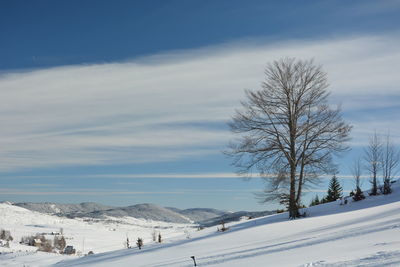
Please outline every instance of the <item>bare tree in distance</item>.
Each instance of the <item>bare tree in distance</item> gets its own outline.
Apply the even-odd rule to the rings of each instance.
[[[372,186],[371,188],[370,195],[377,195],[378,193],[378,183],[377,179],[378,173],[379,173],[382,166],[381,164],[382,162],[382,155],[383,151],[382,142],[378,135],[377,136],[376,131],[372,137],[370,137],[368,146],[364,149],[364,159],[366,166],[366,167],[369,172],[371,176],[371,180],[370,181]]]
[[[361,160],[362,159],[358,158],[353,161],[353,165],[351,167],[351,173],[354,178],[356,189],[359,188],[361,188],[361,176],[362,172],[361,168]]]
[[[265,201],[288,199],[289,218],[299,217],[299,209],[303,186],[320,175],[333,172],[332,153],[346,151],[345,143],[349,138],[351,127],[342,119],[339,108],[333,110],[327,105],[328,90],[327,74],[311,60],[297,60],[293,58],[285,58],[268,64],[265,70],[265,79],[260,90],[246,90],[246,101],[241,102],[243,109],[237,110],[230,123],[231,131],[238,136],[236,140],[230,143],[229,148],[226,154],[233,158],[232,164],[237,168],[240,175],[251,177],[254,171],[266,177],[267,185],[265,192]]]
[[[361,189],[361,182],[362,166],[362,162],[361,158],[358,158],[354,160],[350,170],[352,175],[353,175],[355,182],[356,189],[353,191],[351,191],[350,196],[352,196],[353,200],[355,201],[359,201],[363,199],[365,199],[365,197],[362,190]]]
[[[390,138],[390,135],[388,134],[385,141],[383,150],[382,163],[383,185],[382,193],[385,194],[390,194],[391,192],[391,184],[393,177],[397,174],[400,161],[400,153],[393,143]]]

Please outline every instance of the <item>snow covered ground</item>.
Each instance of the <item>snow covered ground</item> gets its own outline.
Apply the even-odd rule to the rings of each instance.
[[[21,237],[33,235],[40,233],[46,233],[45,237],[51,239],[55,238],[50,233],[58,233],[62,231],[66,239],[67,245],[72,245],[78,252],[78,254],[86,254],[90,251],[97,253],[116,250],[124,248],[127,238],[134,244],[135,240],[139,237],[143,238],[145,243],[152,243],[152,232],[161,233],[163,239],[177,237],[184,238],[187,231],[193,231],[191,224],[179,224],[137,219],[131,217],[99,219],[78,218],[72,219],[45,214],[33,211],[6,203],[0,203],[0,229],[9,230],[14,239],[10,244],[10,248],[0,247],[0,266],[21,266],[24,264],[27,266],[45,266],[65,258],[69,259],[77,256],[63,256],[52,253],[35,253],[37,249],[36,247],[21,245],[19,243]]]
[[[400,187],[398,182],[393,187],[394,191],[391,195],[370,197],[360,202],[350,202],[344,206],[337,202],[320,205],[306,209],[310,217],[294,220],[287,220],[287,214],[278,214],[251,220],[228,224],[229,230],[224,232],[217,232],[215,227],[207,228],[203,230],[191,232],[190,238],[177,234],[171,234],[162,245],[146,241],[141,251],[136,248],[120,250],[76,258],[56,256],[44,253],[39,253],[23,255],[13,254],[0,255],[0,266],[11,266],[18,263],[28,266],[45,266],[53,264],[57,266],[193,266],[193,261],[190,257],[195,255],[198,266],[400,266]],[[92,236],[82,227],[77,233]],[[108,227],[104,226],[101,233],[106,233]],[[73,232],[72,228],[66,228],[66,233]],[[55,229],[60,227],[55,223]],[[123,229],[120,236],[123,237]]]

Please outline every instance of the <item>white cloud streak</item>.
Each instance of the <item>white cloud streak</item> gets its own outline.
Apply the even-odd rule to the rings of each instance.
[[[31,191],[27,190],[9,189],[0,189],[0,194],[5,195],[40,195],[38,196],[45,195],[68,195],[91,196],[101,196],[124,195],[155,195],[159,194],[172,195],[185,194],[185,192],[177,191],[120,191]]]
[[[274,174],[270,174],[262,176],[259,174],[255,174],[251,177],[246,177],[240,176],[236,173],[222,172],[214,172],[212,173],[165,173],[127,174],[89,174],[67,175],[48,175],[50,176],[40,175],[14,176],[17,178],[29,179],[30,178],[34,179],[39,178],[46,178],[57,179],[61,178],[78,179],[245,179],[243,178],[260,179],[258,178],[266,179],[271,178],[275,176]],[[345,174],[340,174],[336,176],[341,179],[354,179],[353,175]],[[318,178],[331,179],[333,175],[322,175]],[[361,175],[360,178],[363,179],[370,179],[371,177],[367,175]],[[128,183],[121,183],[116,184],[130,184]],[[395,178],[400,178],[396,176]]]
[[[202,190],[184,189],[180,189],[172,191],[134,191],[124,190],[126,191],[109,190],[93,189],[89,190],[75,189],[61,190],[59,189],[50,191],[36,190],[24,190],[13,188],[0,188],[0,194],[5,195],[68,195],[91,196],[101,196],[124,195],[184,195],[211,195],[227,193],[245,193],[243,194],[252,193],[257,191],[260,189],[245,189],[235,190],[207,189]]]
[[[400,76],[397,72],[400,68],[400,34],[354,37],[305,41],[296,40],[267,44],[262,41],[250,43],[238,43],[152,56],[127,62],[92,65],[69,66],[2,74],[0,78],[0,148],[0,171],[11,171],[23,168],[72,165],[114,164],[166,161],[219,153],[231,136],[225,129],[210,127],[209,123],[215,122],[224,124],[244,97],[243,88],[258,88],[263,78],[263,70],[267,62],[286,56],[301,58],[315,58],[316,62],[322,64],[328,73],[333,99],[342,102],[344,109],[357,110],[367,104],[369,108],[400,107],[394,102],[377,101],[380,96],[400,96]],[[399,133],[400,121],[399,116],[388,118],[365,118],[364,122],[357,124],[357,134],[363,135],[374,127],[393,128],[392,133]],[[350,99],[348,95],[362,97],[363,104]],[[358,141],[365,142],[364,136]]]

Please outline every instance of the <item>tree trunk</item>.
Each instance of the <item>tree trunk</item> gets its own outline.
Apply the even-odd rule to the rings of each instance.
[[[289,217],[290,219],[294,219],[298,217],[299,214],[298,207],[296,199],[296,166],[294,162],[292,161],[290,164],[290,186],[289,205]]]
[[[295,172],[295,168],[294,166],[292,167],[291,165],[290,183],[290,187],[289,206],[289,217],[290,219],[294,219],[298,217],[299,211],[298,213],[298,208],[296,200],[296,193]]]
[[[373,176],[373,180],[372,185],[371,195],[376,195],[378,194],[377,181],[377,171],[374,170]]]
[[[299,176],[298,188],[297,193],[296,202],[298,206],[300,205],[301,197],[302,187],[303,183],[304,171],[304,167],[303,162],[302,164]]]

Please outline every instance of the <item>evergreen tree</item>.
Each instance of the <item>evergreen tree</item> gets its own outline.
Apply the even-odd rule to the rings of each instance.
[[[365,199],[365,197],[362,190],[361,191],[360,187],[359,188],[358,186],[354,192],[352,191],[350,195],[351,195],[354,201],[357,201]]]
[[[317,194],[315,197],[311,202],[310,206],[313,206],[321,204],[322,202],[321,203]]]
[[[342,192],[343,190],[335,174],[331,179],[327,193],[328,194],[326,197],[327,202],[331,202],[341,198],[342,196]]]
[[[158,238],[158,243],[162,243],[162,240],[161,233],[159,233]]]

